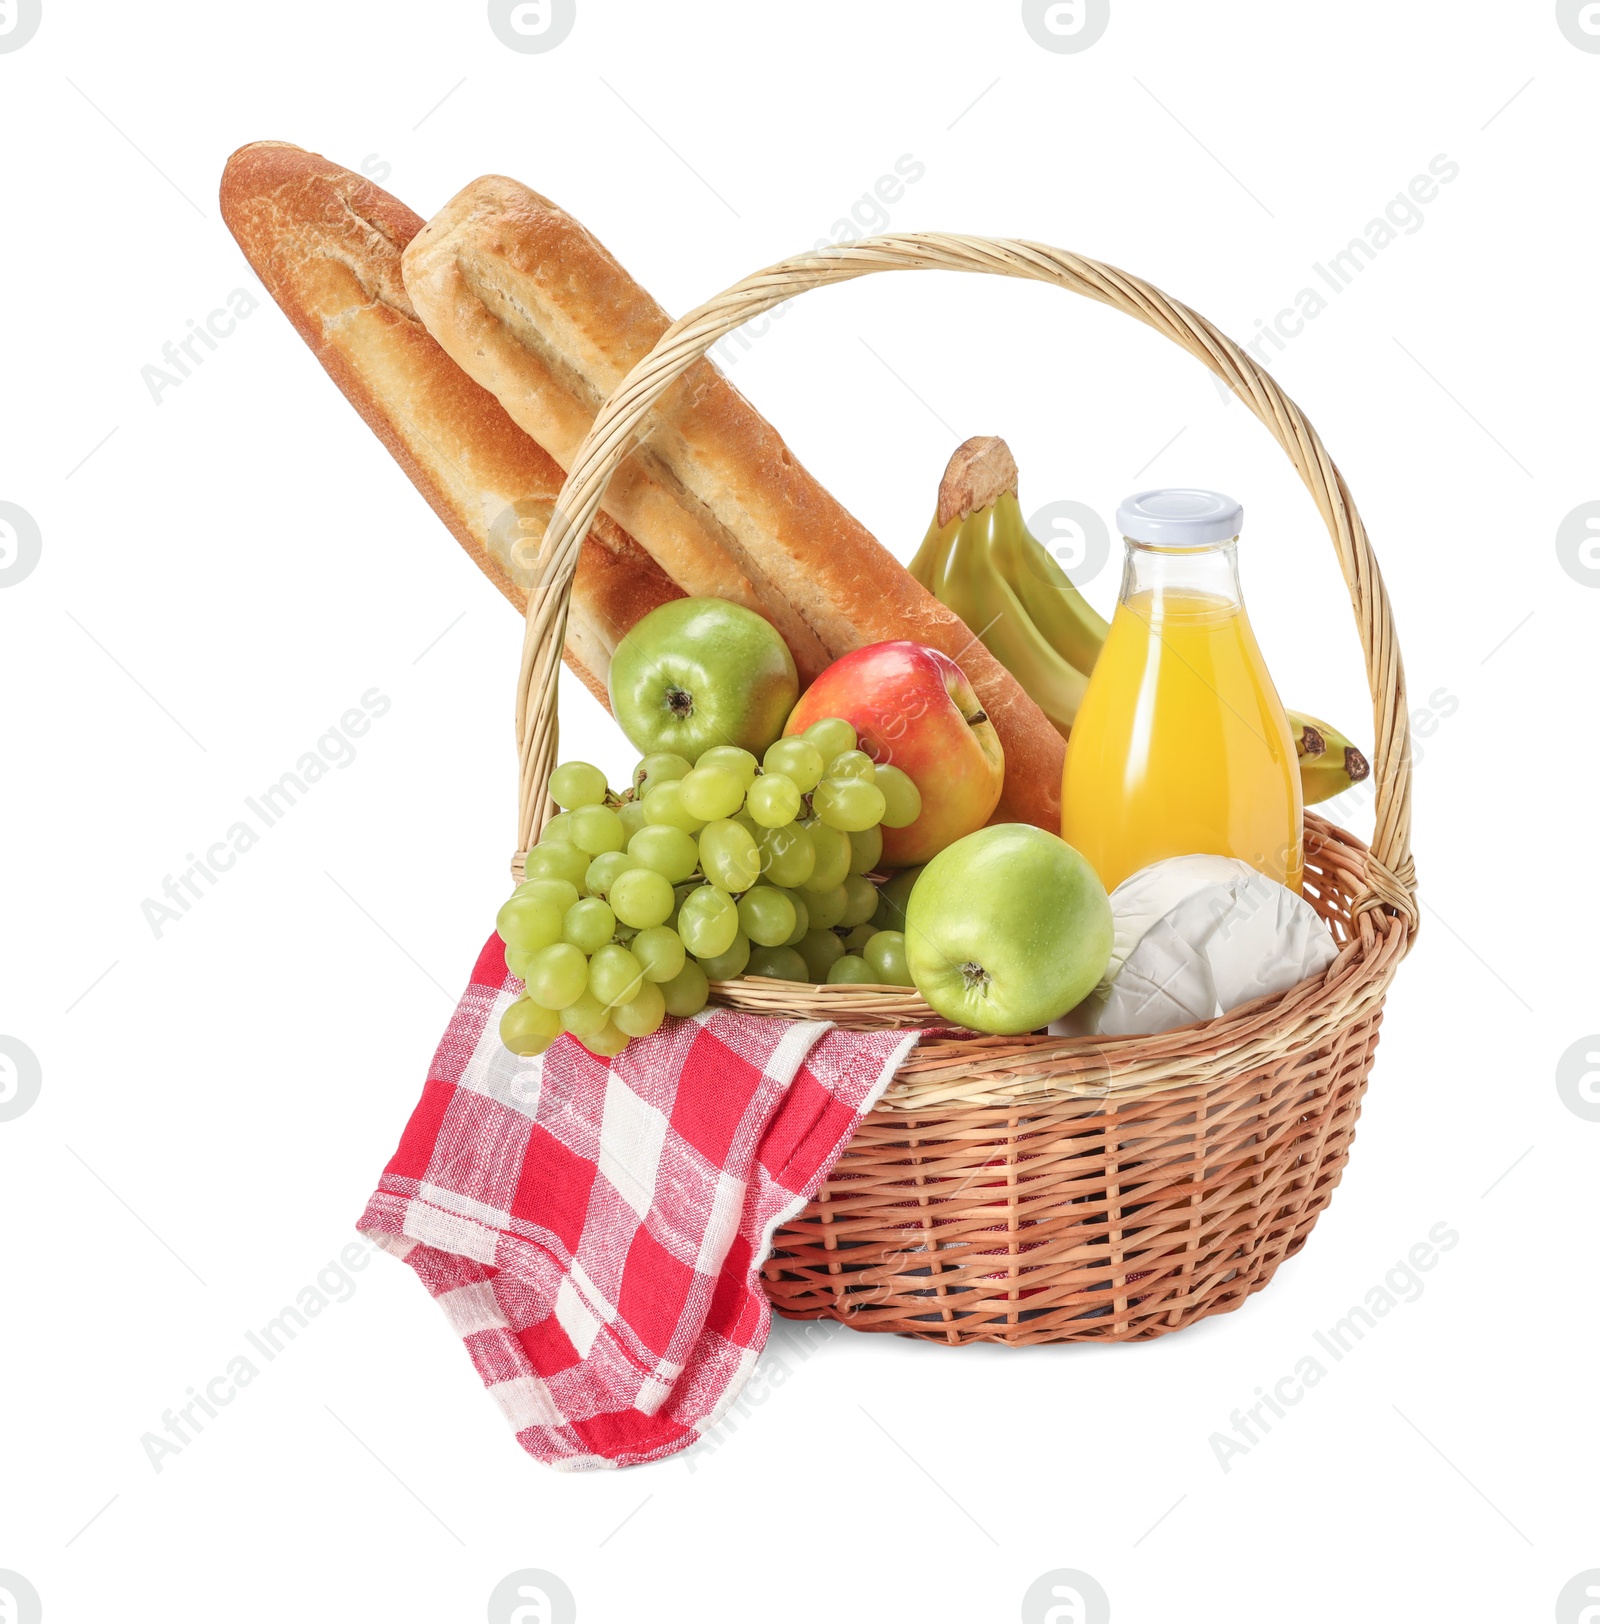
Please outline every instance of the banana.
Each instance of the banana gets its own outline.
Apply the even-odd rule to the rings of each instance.
[[[1370,776],[1370,763],[1349,738],[1326,723],[1302,713],[1288,712],[1288,718],[1298,755],[1304,805],[1311,806],[1329,799]]]
[[[1092,670],[1110,627],[1092,607],[1046,549],[1028,531],[1013,491],[998,499],[993,556],[998,569],[1012,583],[1023,605],[1044,638],[1070,664],[1085,675]]]
[[[1017,500],[1018,469],[1007,445],[997,437],[974,437],[956,449],[941,483],[936,517],[909,568],[913,576],[966,623],[1044,711],[1064,739],[1069,733],[1109,628],[1051,556],[1028,531]],[[1306,806],[1324,801],[1366,778],[1371,770],[1364,755],[1339,730],[1303,713],[1289,712]]]
[[[1015,496],[1005,493],[989,506],[941,526],[936,518],[911,568],[912,575],[945,604],[956,611],[995,657],[1014,675],[1065,738],[1087,688],[1087,677],[1058,653],[1033,620],[1011,579],[995,567],[992,554],[999,531],[1022,523]]]
[[[1326,753],[1326,734],[1321,723],[1303,713],[1285,711],[1298,757],[1303,763],[1321,759]]]

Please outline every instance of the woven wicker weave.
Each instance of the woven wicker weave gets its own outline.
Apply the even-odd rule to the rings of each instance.
[[[918,234],[888,236],[789,260],[744,280],[674,324],[604,406],[576,457],[548,531],[530,600],[516,711],[521,763],[518,845],[525,852],[551,810],[542,790],[556,761],[557,684],[573,568],[608,481],[660,396],[725,334],[799,292],[883,270],[940,268],[1051,282],[1131,314],[1189,351],[1232,388],[1282,445],[1320,508],[1349,588],[1374,700],[1376,828],[1372,849],[1313,815],[1306,819],[1306,894],[1333,928],[1342,950],[1326,974],[1216,1020],[1153,1037],[1096,1040],[941,1033],[921,1042],[846,1150],[816,1202],[778,1234],[764,1277],[778,1311],[953,1343],[1146,1339],[1237,1306],[1301,1246],[1343,1172],[1375,1047],[1385,993],[1418,923],[1410,849],[1410,750],[1403,668],[1383,580],[1345,483],[1303,414],[1244,352],[1197,314],[1123,271],[1036,243]],[[718,1001],[753,1011],[860,1027],[933,1025],[932,1012],[910,990],[835,988],[745,979],[715,985]]]

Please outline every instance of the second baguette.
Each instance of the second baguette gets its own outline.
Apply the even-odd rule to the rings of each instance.
[[[764,614],[784,636],[806,683],[841,655],[876,642],[904,637],[938,648],[961,664],[1006,748],[1007,782],[996,817],[1058,829],[1063,742],[1044,714],[958,617],[935,599],[799,464],[775,430],[709,362],[701,360],[662,398],[611,482],[602,506],[688,593],[728,598]],[[517,181],[489,175],[464,188],[414,239],[402,258],[406,289],[425,325],[452,358],[566,469],[604,401],[670,325],[666,313],[575,219]]]

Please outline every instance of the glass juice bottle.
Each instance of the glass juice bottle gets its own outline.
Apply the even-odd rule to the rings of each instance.
[[[1069,738],[1063,778],[1062,837],[1088,859],[1109,891],[1150,862],[1204,852],[1239,858],[1298,893],[1302,882],[1302,799],[1297,759],[1286,717],[1245,612],[1239,585],[1236,553],[1243,512],[1239,503],[1217,493],[1187,489],[1143,492],[1117,510],[1127,550],[1119,602]]]

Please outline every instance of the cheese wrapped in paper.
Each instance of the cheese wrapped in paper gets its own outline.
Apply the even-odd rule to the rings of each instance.
[[[1280,993],[1328,968],[1338,951],[1331,931],[1307,901],[1238,859],[1194,854],[1165,860],[1134,873],[1111,893],[1114,927],[1114,951],[1104,979],[1069,1019],[1070,1030],[1115,1035],[1151,1034],[1214,1018],[1259,997]]]

